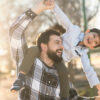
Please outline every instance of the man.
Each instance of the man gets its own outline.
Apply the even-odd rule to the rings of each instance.
[[[11,26],[10,31],[11,42],[12,52],[16,62],[16,64],[19,70],[19,67],[22,68],[21,66],[26,66],[26,70],[29,66],[31,68],[35,59],[34,58],[33,59],[34,55],[37,51],[37,47],[35,50],[35,53],[34,53],[33,49],[34,51],[33,47],[31,48],[27,48],[27,45],[25,41],[24,34],[25,30],[28,25],[33,19],[33,17],[34,19],[37,13],[37,15],[41,12],[41,8],[43,10],[48,8],[44,5],[43,1],[44,2],[43,0],[37,7],[34,7],[34,9],[26,11],[24,14],[22,14],[18,20]],[[52,81],[52,78],[54,78],[53,82],[51,82],[52,84],[55,83],[54,85],[58,85],[54,88],[56,89],[52,89],[52,87],[51,86],[52,91],[50,90],[50,93],[54,94],[53,99],[55,95],[56,98],[59,98],[58,92],[59,94],[59,89],[60,87],[60,98],[67,98],[68,96],[69,86],[68,82],[68,78],[67,77],[69,76],[64,75],[65,78],[66,76],[66,80],[64,80],[65,82],[65,87],[63,86],[64,84],[61,83],[60,86],[59,88],[59,81],[58,78],[57,79],[55,75],[54,77],[55,73],[57,76],[58,77],[57,72],[54,71],[52,72],[55,72],[54,75],[47,74],[48,73],[44,72],[43,73],[48,75],[45,75],[44,80],[48,79]],[[33,79],[32,75],[34,74],[29,75],[30,74],[29,72],[29,68],[27,73],[30,77],[26,78],[26,82],[25,82],[24,75],[22,75],[23,72],[17,76],[19,77],[18,82],[14,84],[16,88],[18,88],[19,83],[21,87],[22,85],[23,87],[24,82],[20,83],[21,80],[20,79],[24,80],[24,81],[28,86],[28,87],[32,88],[33,91],[35,91],[32,85],[31,87],[30,84],[36,84],[33,82],[28,80],[33,80]],[[38,95],[40,91],[41,94],[41,90],[42,92],[43,96],[44,95],[44,91],[46,96],[45,97],[51,98],[51,96],[49,93],[49,97],[46,94],[47,93],[49,92],[48,89],[49,86],[47,87],[48,84],[50,84],[49,82],[45,87],[44,87],[44,83],[43,86],[39,86],[43,89],[38,91]],[[62,52],[62,49],[63,47],[61,43],[62,41],[60,37],[59,38],[58,37],[59,41],[58,40],[54,41],[56,42],[55,45],[57,45],[57,42],[59,46],[60,44],[60,50],[57,50],[57,55],[60,56],[61,56]],[[52,57],[50,53],[49,55],[50,52],[48,52],[48,54],[51,58],[49,58],[51,60],[52,61],[50,61],[45,58],[52,66],[55,61],[53,62],[51,59]],[[58,32],[56,32],[51,30],[51,31],[45,33],[48,33],[53,34]],[[25,90],[21,92],[20,98],[25,96],[22,96],[23,92],[25,93],[26,87]],[[45,49],[42,50],[46,50],[45,53],[47,56],[47,51],[48,49],[45,45]],[[32,98],[37,95],[37,94],[35,93],[34,94],[33,94],[32,94]],[[67,73],[66,68],[64,67],[66,69],[63,72],[63,73]],[[38,83],[40,82],[36,83],[41,85],[40,83],[44,82],[45,83],[42,79],[42,82]],[[61,62],[60,66],[65,66],[62,63]],[[47,43],[41,44],[44,48],[43,44],[47,45]],[[57,46],[54,46],[53,49],[57,49],[55,47]],[[43,92],[42,90],[44,89],[45,88],[48,90],[44,90]],[[59,70],[58,73],[60,71],[60,67],[58,67]],[[47,37],[46,38],[44,37],[45,38],[41,40],[45,40]],[[58,66],[56,65],[55,65],[57,69]],[[38,62],[41,62],[39,59]],[[41,47],[39,46],[39,48],[43,48]],[[40,57],[44,59],[42,56]],[[63,75],[59,75],[60,77]],[[52,6],[47,7],[49,8]],[[57,56],[56,59],[54,60],[57,60]],[[53,70],[52,67],[51,70]],[[31,96],[31,95],[29,96],[30,98]],[[39,96],[35,97],[38,98],[38,97]],[[44,62],[46,63],[45,60]],[[46,69],[47,70],[48,66]],[[55,54],[54,56],[56,56]],[[28,67],[27,65],[28,63]],[[21,71],[23,71],[22,69]],[[40,75],[42,75],[41,73]],[[38,76],[37,74],[36,76]],[[16,84],[17,84],[18,84],[17,86]],[[33,95],[35,94],[36,94],[36,95]],[[29,98],[27,99],[29,100]],[[49,37],[48,38],[49,40]],[[59,60],[59,57],[58,58]],[[48,65],[49,67],[49,64]],[[45,78],[46,76],[46,79]],[[64,92],[61,92],[62,91]]]
[[[43,2],[38,6],[37,6],[38,8],[35,7],[35,9],[29,10],[24,13],[19,19],[19,20],[16,21],[11,28],[10,32],[11,38],[11,45],[13,52],[14,50],[13,54],[15,54],[14,56],[18,66],[20,66],[20,63],[22,67],[23,65],[23,63],[24,62],[25,67],[27,63],[27,59],[25,63],[25,60],[24,61],[23,59],[23,55],[26,54],[27,56],[24,57],[26,58],[28,56],[30,57],[32,55],[30,52],[30,55],[27,54],[29,53],[29,49],[24,49],[26,48],[26,44],[24,38],[25,37],[21,37],[24,35],[24,32],[26,28],[28,25],[36,15],[37,14],[39,14],[42,10],[46,9],[50,9],[50,7],[52,8],[52,3],[51,1],[51,6],[50,6],[48,7],[44,5],[43,6]],[[68,84],[66,81],[65,83],[67,83],[66,85],[62,84],[64,85],[62,87],[60,83],[60,94],[62,89],[63,90],[61,87],[65,88],[65,90],[69,91],[68,90],[68,87],[66,90],[66,88],[68,85]],[[57,50],[57,55],[61,55],[62,51],[61,46],[59,50]],[[31,61],[31,64],[33,64],[32,61],[35,61],[31,59],[28,61],[28,64],[30,64],[29,62]],[[65,71],[63,69],[63,72],[62,70],[60,71],[59,69],[60,73],[61,71],[64,73],[65,75]],[[62,78],[62,81],[67,80],[65,77],[63,80]],[[21,79],[23,79],[23,77],[21,74]],[[29,81],[28,82],[26,78],[26,83],[30,82]],[[67,96],[62,96],[62,97],[66,97],[67,99]],[[28,67],[29,66],[33,67],[30,65],[26,66]],[[17,60],[16,58],[19,56],[19,57]],[[32,82],[28,83],[31,84],[32,84]],[[45,50],[48,48],[46,47],[47,48],[43,50]],[[68,92],[65,92],[66,95],[67,95],[66,93]],[[18,54],[18,56],[15,55]],[[60,69],[62,68],[60,67],[59,67]],[[24,93],[26,92],[24,91],[23,91]],[[49,2],[48,4],[50,5]],[[35,88],[34,85],[33,87]],[[31,47],[30,50],[31,51]],[[22,59],[23,61],[22,63]],[[63,68],[65,68],[64,66]],[[64,74],[63,76],[65,76]],[[23,40],[20,40],[21,39]],[[37,97],[38,99],[38,96]]]
[[[39,40],[38,38],[37,44],[39,48],[40,52],[40,57],[36,59],[33,63],[33,65],[30,72],[29,72],[27,76],[28,76],[28,80],[26,77],[26,85],[29,85],[30,87],[32,96],[30,98],[34,100],[58,100],[61,98],[59,97],[60,91],[60,86],[59,79],[55,64],[62,61],[62,53],[63,49],[62,40],[60,36],[60,33],[57,32],[52,30],[48,30],[46,31],[40,35]],[[30,81],[31,80],[33,81]],[[67,97],[66,98],[67,100]]]

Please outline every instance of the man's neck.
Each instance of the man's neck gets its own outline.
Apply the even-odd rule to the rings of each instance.
[[[53,67],[54,63],[54,61],[52,61],[49,57],[48,59],[48,55],[42,52],[41,51],[40,57],[42,61],[50,67]]]

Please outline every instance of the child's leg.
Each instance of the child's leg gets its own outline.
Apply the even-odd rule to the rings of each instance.
[[[30,71],[34,61],[38,56],[39,58],[40,52],[37,46],[32,46],[34,47],[28,48],[28,51],[24,58],[20,67],[19,66],[19,71],[25,72],[26,74]]]
[[[11,89],[11,92],[19,91],[20,89],[24,87],[25,83],[25,75],[30,71],[34,61],[36,57],[39,57],[39,51],[37,46],[36,46],[29,48],[27,53],[24,58],[20,67],[19,68],[19,73],[18,77],[15,81]]]

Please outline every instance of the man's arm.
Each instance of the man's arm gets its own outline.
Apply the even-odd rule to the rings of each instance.
[[[53,2],[50,2],[50,0],[45,1],[43,0],[40,2],[34,7],[32,9],[28,10],[19,17],[13,24],[10,28],[10,33],[9,31],[10,37],[11,51],[17,66],[21,66],[19,65],[21,64],[24,57],[27,51],[27,46],[24,35],[26,29],[30,23],[35,17],[37,15],[38,15],[45,10],[53,8],[54,4],[53,3],[54,0],[51,1]]]
[[[16,63],[16,64],[18,67],[21,63],[25,54],[27,51],[27,45],[25,40],[24,33],[27,27],[32,20],[36,15],[35,13],[34,13],[30,10],[27,11],[20,16],[13,24],[10,28],[10,32],[9,35],[10,33],[10,38],[11,48],[12,54]]]

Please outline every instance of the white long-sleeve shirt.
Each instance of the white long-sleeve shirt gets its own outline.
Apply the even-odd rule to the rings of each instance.
[[[58,19],[59,24],[61,24],[66,30],[66,32],[62,35],[63,41],[64,50],[63,53],[63,57],[64,61],[68,62],[72,59],[77,57],[78,55],[81,59],[82,65],[83,71],[84,71],[86,76],[91,88],[96,85],[99,84],[100,84],[100,82],[98,78],[96,73],[93,68],[90,64],[90,63],[87,52],[88,52],[88,48],[80,46],[77,46],[77,45],[84,37],[84,33],[82,33],[79,27],[75,25],[73,25],[67,16],[68,15],[65,15],[63,11],[57,6],[59,5],[56,5],[53,11],[55,14],[57,21]]]

